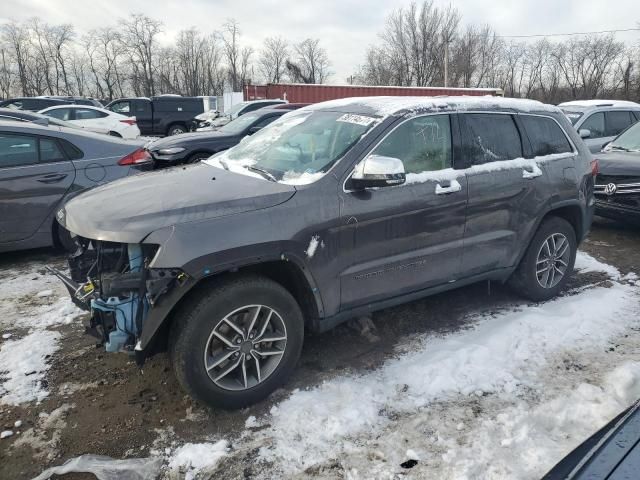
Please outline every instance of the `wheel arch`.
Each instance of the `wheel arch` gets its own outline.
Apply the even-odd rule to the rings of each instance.
[[[234,266],[199,279],[192,279],[182,287],[183,291],[170,292],[165,300],[158,305],[159,309],[154,313],[153,308],[145,321],[141,338],[141,347],[144,351],[143,358],[166,349],[168,342],[171,325],[180,307],[192,297],[205,289],[215,288],[216,283],[229,278],[248,275],[258,275],[269,279],[281,285],[292,294],[302,311],[306,329],[314,330],[323,312],[322,303],[317,286],[305,266],[301,266],[297,258],[284,256],[277,258]]]
[[[186,122],[182,121],[173,121],[167,125],[166,131],[166,135],[169,136],[169,133],[174,126],[180,126],[184,128],[186,133],[190,130],[189,129]]]

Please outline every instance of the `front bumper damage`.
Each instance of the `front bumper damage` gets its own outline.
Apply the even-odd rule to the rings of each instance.
[[[122,352],[135,353],[137,361],[142,364],[146,356],[145,348],[170,310],[166,305],[159,306],[171,291],[178,290],[190,283],[187,275],[179,269],[149,268],[158,247],[154,245],[114,243],[80,239],[78,250],[69,257],[69,276],[53,268],[48,269],[62,280],[75,305],[91,313],[87,332],[96,337],[108,352]],[[151,328],[145,329],[151,316]]]

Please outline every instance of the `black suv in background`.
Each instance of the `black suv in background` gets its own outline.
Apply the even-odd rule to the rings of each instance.
[[[215,97],[184,97],[177,95],[167,95],[149,98],[143,97],[123,98],[112,101],[105,108],[114,112],[128,116],[136,117],[137,123],[142,135],[165,135],[169,136],[187,132],[196,128],[197,124],[195,117],[204,112],[215,108]]]
[[[286,380],[300,356],[304,330],[325,331],[348,318],[482,280],[508,282],[526,298],[541,302],[558,294],[572,273],[577,247],[589,230],[593,214],[594,166],[590,153],[560,109],[537,102],[489,97],[414,98],[410,97],[370,97],[324,102],[290,113],[230,149],[198,164],[150,173],[99,187],[69,202],[57,216],[77,238],[80,248],[70,262],[71,279],[61,274],[75,302],[92,310],[92,327],[99,333],[108,351],[134,351],[139,362],[162,346],[168,346],[177,378],[186,391],[207,404],[236,408],[261,400]]]
[[[154,168],[162,168],[187,163],[194,163],[209,157],[214,154],[227,149],[237,144],[247,135],[253,135],[291,110],[271,108],[263,108],[239,117],[215,131],[198,132],[168,137],[156,140],[146,145],[146,148],[154,159]]]

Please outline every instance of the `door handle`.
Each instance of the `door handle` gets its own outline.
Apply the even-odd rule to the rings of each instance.
[[[435,191],[436,195],[448,194],[457,192],[461,191],[462,188],[460,184],[457,180],[454,179],[446,183],[442,182],[444,186],[439,183],[435,185],[436,187]]]
[[[524,168],[522,174],[522,178],[527,179],[532,179],[538,177],[542,175],[542,170],[536,165],[537,166],[533,166],[530,168]]]
[[[67,177],[67,174],[50,174],[42,177],[38,179],[39,182],[44,183],[54,183],[62,180]]]

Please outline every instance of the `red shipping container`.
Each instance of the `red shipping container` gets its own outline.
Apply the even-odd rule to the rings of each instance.
[[[315,103],[330,100],[351,97],[378,96],[457,96],[461,95],[474,96],[490,95],[495,96],[503,96],[503,90],[496,88],[459,88],[425,87],[370,86],[342,85],[307,84],[268,84],[264,85],[246,85],[244,91],[244,101],[267,99],[282,99],[294,103]]]

